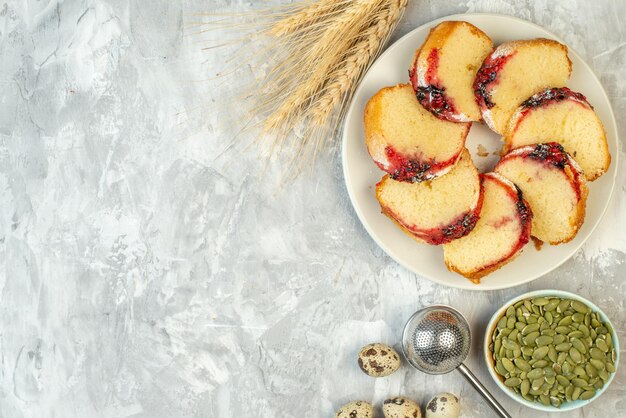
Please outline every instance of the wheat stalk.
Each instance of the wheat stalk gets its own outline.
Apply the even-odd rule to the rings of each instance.
[[[363,21],[368,21],[380,5],[387,3],[380,0],[354,0],[344,11],[333,19],[318,41],[313,44],[311,49],[305,52],[304,62],[307,68],[311,68],[308,72],[308,77],[303,79],[280,105],[266,120],[265,131],[280,130],[288,130],[292,129],[296,120],[302,116],[302,106],[312,99],[319,90],[333,66],[340,60],[344,52],[351,44],[363,25]]]
[[[273,156],[275,151],[293,151],[291,162],[300,168],[314,160],[324,139],[332,137],[341,122],[354,88],[389,39],[407,5],[408,0],[302,0],[288,5],[258,11],[238,17],[240,21],[225,20],[223,15],[214,15],[221,19],[212,23],[193,25],[200,33],[222,28],[240,27],[246,36],[258,41],[245,44],[238,53],[236,63],[247,63],[246,68],[267,67],[259,72],[266,74],[245,92],[254,100],[250,119],[266,116],[258,124],[264,134],[258,138],[270,138],[270,152]]]
[[[311,25],[317,24],[320,20],[324,20],[328,18],[330,14],[336,13],[348,0],[339,1],[335,0],[319,0],[315,2],[304,2],[299,6],[297,11],[275,22],[268,31],[269,34],[275,36],[283,36],[295,33],[302,29],[306,30]]]
[[[392,33],[407,5],[408,0],[392,0],[387,8],[380,11],[379,15],[371,26],[363,32],[358,42],[348,50],[340,64],[336,66],[330,77],[322,95],[315,103],[310,110],[310,117],[316,124],[324,124],[327,120],[329,115],[341,101],[344,96],[359,80],[369,65],[378,54]]]

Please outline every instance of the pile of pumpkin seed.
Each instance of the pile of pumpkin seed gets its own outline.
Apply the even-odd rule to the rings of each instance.
[[[611,374],[615,372],[616,351],[611,337],[612,331],[610,324],[602,322],[598,314],[580,301],[555,297],[539,297],[520,301],[509,307],[494,329],[489,349],[492,353],[496,371],[502,378],[504,384],[530,402],[539,402],[544,405],[558,407],[565,402],[579,399],[586,400],[593,398],[597,391],[607,383]]]

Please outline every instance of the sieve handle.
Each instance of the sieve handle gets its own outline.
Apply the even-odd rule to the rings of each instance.
[[[489,392],[476,377],[464,364],[460,364],[457,369],[467,380],[483,397],[489,404],[492,408],[500,417],[507,418],[512,418],[509,414]]]

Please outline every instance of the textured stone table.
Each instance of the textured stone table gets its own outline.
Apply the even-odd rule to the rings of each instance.
[[[255,136],[238,121],[237,85],[215,76],[224,69],[224,57],[200,49],[216,41],[210,34],[188,35],[198,11],[246,11],[252,2],[193,0],[11,1],[0,3],[0,298],[0,417],[62,417],[297,417],[330,416],[341,403],[361,397],[379,404],[386,396],[404,394],[424,403],[437,392],[447,390],[461,395],[463,417],[492,416],[480,397],[456,373],[432,378],[405,367],[390,378],[373,380],[356,368],[355,355],[361,345],[376,340],[397,344],[404,321],[418,307],[432,303],[450,303],[469,317],[476,337],[468,364],[515,416],[539,416],[509,400],[490,380],[479,354],[482,328],[498,303],[527,290],[550,287],[574,291],[592,299],[610,315],[626,345],[626,172],[620,168],[615,196],[603,222],[582,250],[557,270],[531,284],[504,291],[478,293],[445,288],[411,274],[385,255],[368,236],[356,217],[345,191],[337,146],[326,151],[314,168],[281,191],[275,179],[278,168],[259,159],[257,149],[244,145]],[[413,1],[393,39],[432,19],[455,13],[492,12],[515,15],[541,25],[559,35],[593,67],[609,93],[623,139],[625,131],[626,1]],[[626,368],[623,364],[612,386],[595,405],[567,414],[573,417],[626,417]],[[241,84],[263,68],[243,67]]]

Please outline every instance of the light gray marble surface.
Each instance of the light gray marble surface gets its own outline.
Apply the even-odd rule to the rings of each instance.
[[[386,396],[404,394],[424,403],[434,394],[447,389],[462,397],[462,417],[492,416],[480,397],[456,374],[430,377],[405,367],[389,378],[373,380],[359,371],[354,358],[360,346],[377,339],[397,346],[404,320],[419,307],[431,303],[451,303],[468,317],[476,337],[468,364],[515,417],[541,416],[507,399],[492,383],[479,356],[484,325],[498,304],[529,289],[556,288],[574,291],[593,300],[608,313],[626,344],[626,173],[620,168],[615,196],[602,224],[581,251],[559,269],[528,285],[508,290],[478,293],[445,288],[410,274],[383,253],[362,229],[346,194],[337,146],[322,154],[313,173],[304,174],[282,191],[274,179],[277,169],[260,159],[257,148],[244,146],[255,134],[242,129],[243,112],[237,104],[242,87],[264,68],[243,67],[235,81],[216,76],[227,67],[225,54],[233,51],[232,45],[219,51],[202,51],[216,41],[211,34],[189,35],[199,12],[249,10],[253,2],[194,0],[77,0],[63,1],[9,0],[0,7],[0,417],[299,417],[330,416],[344,402],[359,398],[380,404]],[[393,39],[434,18],[461,12],[493,12],[514,15],[534,22],[558,34],[593,67],[609,93],[622,138],[626,138],[624,115],[626,108],[626,3],[620,0],[536,1],[413,1]],[[626,367],[622,366],[607,393],[592,406],[567,414],[573,417],[626,417]]]

